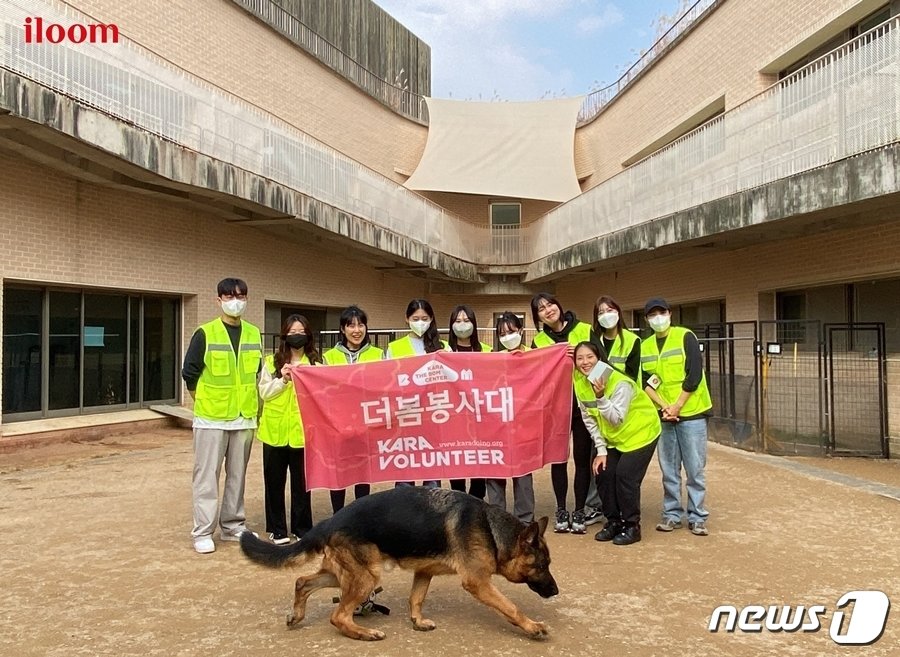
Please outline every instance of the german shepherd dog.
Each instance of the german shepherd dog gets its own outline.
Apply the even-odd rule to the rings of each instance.
[[[340,600],[329,620],[343,635],[360,640],[381,640],[385,633],[356,624],[353,617],[354,609],[366,600],[379,583],[383,566],[396,564],[415,573],[409,600],[411,622],[416,630],[433,630],[436,623],[422,616],[422,608],[432,576],[459,573],[463,588],[533,638],[547,637],[546,626],[527,617],[491,583],[491,575],[498,574],[515,583],[523,583],[544,598],[558,594],[557,584],[549,570],[550,556],[544,535],[548,522],[547,516],[527,526],[510,514],[462,492],[408,486],[393,489],[360,498],[317,525],[292,545],[276,546],[245,532],[241,535],[241,548],[248,558],[269,568],[301,565],[318,555],[323,556],[319,572],[296,579],[293,612],[286,621],[292,627],[304,620],[307,598],[318,589],[329,587],[340,588]]]

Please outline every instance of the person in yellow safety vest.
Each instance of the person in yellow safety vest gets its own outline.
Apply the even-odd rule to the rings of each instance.
[[[528,347],[523,344],[524,326],[522,319],[512,312],[506,311],[497,318],[496,329],[499,341],[506,353],[514,355],[528,351]],[[525,475],[512,478],[513,500],[513,513],[519,520],[528,524],[534,521],[535,501],[533,483],[533,477],[531,473]],[[507,479],[487,479],[485,483],[488,503],[506,510],[506,489]]]
[[[450,351],[449,346],[445,341],[441,340],[435,322],[434,312],[430,303],[424,299],[413,299],[408,304],[405,315],[410,330],[410,334],[389,343],[386,358],[402,358],[440,351]],[[440,487],[440,481],[430,480],[422,482],[424,487]],[[414,485],[414,482],[396,482],[395,486]]]
[[[699,536],[708,536],[707,520],[709,513],[705,505],[706,487],[705,468],[707,456],[707,420],[712,404],[703,368],[702,355],[697,338],[689,329],[671,325],[671,310],[665,299],[653,297],[645,305],[645,316],[654,333],[643,341],[641,346],[642,378],[645,391],[659,408],[663,423],[658,453],[664,489],[663,516],[656,529],[663,532],[670,532],[682,526],[682,516],[686,513],[681,501],[681,470],[683,465],[686,479],[688,525],[692,533]]]
[[[296,367],[315,365],[320,360],[315,344],[313,331],[307,318],[298,314],[290,314],[281,325],[280,344],[275,354],[266,357],[259,384],[259,394],[264,403],[258,436],[263,445],[264,501],[267,531],[271,540],[277,545],[289,543],[290,537],[286,521],[285,492],[288,470],[290,474],[290,533],[299,540],[313,525],[311,495],[306,486],[304,457],[305,437],[291,372]]]
[[[244,503],[245,477],[253,440],[253,431],[257,428],[258,402],[256,384],[262,361],[262,344],[260,331],[255,325],[241,319],[246,309],[248,288],[246,282],[237,278],[226,278],[218,283],[216,300],[221,310],[220,316],[198,328],[193,335],[184,358],[182,377],[194,401],[193,440],[194,461],[192,483],[193,526],[191,534],[195,551],[202,554],[215,552],[215,544],[212,537],[218,523],[222,541],[238,541],[241,534],[247,530]],[[225,479],[220,510],[218,498],[219,474],[224,460]]]
[[[474,311],[469,305],[458,305],[451,311],[449,322],[449,348],[455,352],[492,352],[491,346],[479,341],[477,319]],[[484,499],[486,491],[484,478],[474,478],[470,480],[469,494],[479,499]],[[451,479],[450,484],[451,489],[466,492],[466,479]]]
[[[597,541],[611,541],[617,545],[628,545],[641,541],[641,515],[640,498],[641,486],[661,433],[661,423],[653,403],[637,382],[613,365],[602,347],[590,342],[583,342],[575,348],[576,374],[575,391],[585,424],[590,432],[597,451],[592,467],[608,521],[606,526],[594,536]],[[606,365],[603,373],[594,372],[599,363]]]
[[[557,507],[554,532],[586,533],[586,514],[584,509],[591,479],[591,438],[585,426],[573,395],[573,404],[571,412],[572,455],[575,466],[574,489],[575,507],[571,516],[567,510],[568,462],[551,464],[551,481],[556,499]],[[539,293],[531,299],[532,319],[536,328],[540,329],[533,340],[532,347],[540,348],[559,343],[569,343],[568,354],[572,358],[575,345],[583,341],[598,340],[587,323],[578,321],[573,312],[564,310],[559,301],[549,293]]]
[[[622,317],[622,309],[612,297],[603,295],[598,298],[594,305],[594,322],[592,328],[601,339],[601,343],[608,355],[609,363],[623,372],[636,382],[641,383],[641,340],[639,336],[625,327]]]
[[[385,358],[385,352],[371,343],[367,326],[368,322],[367,315],[360,307],[353,305],[343,310],[339,320],[341,337],[338,345],[324,352],[323,359],[327,365],[343,365],[381,361]],[[375,596],[381,591],[380,587],[370,593],[369,598],[355,609],[354,615],[360,615],[376,610],[389,613],[387,608],[377,603]],[[345,506],[346,489],[330,491],[330,495],[333,513],[337,513]],[[371,490],[370,483],[361,483],[354,486],[354,500],[369,495]]]
[[[621,306],[610,296],[602,295],[595,301],[592,317],[592,328],[609,357],[609,362],[635,381],[640,383],[640,348],[641,340],[637,334],[625,328]],[[585,516],[587,526],[603,521],[602,504],[596,485],[596,478],[592,477],[586,502]],[[596,452],[592,447],[591,460],[596,456]]]
[[[323,359],[327,365],[342,365],[381,361],[384,357],[384,351],[371,343],[367,328],[367,314],[360,308],[354,305],[347,308],[342,312],[339,321],[339,327],[341,336],[338,345],[324,352]],[[344,507],[346,499],[346,489],[330,491],[332,508],[334,513]],[[354,500],[369,494],[371,489],[370,483],[359,483],[354,486]]]

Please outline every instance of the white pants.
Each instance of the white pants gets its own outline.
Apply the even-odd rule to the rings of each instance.
[[[193,497],[193,538],[212,535],[218,522],[223,532],[232,533],[245,525],[244,495],[246,470],[250,455],[254,433],[252,429],[232,430],[193,428],[194,463],[192,483]],[[218,482],[223,460],[225,465],[225,480],[220,513],[218,509]]]

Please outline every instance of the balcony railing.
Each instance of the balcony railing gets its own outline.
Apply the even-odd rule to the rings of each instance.
[[[118,44],[27,44],[24,39],[24,18],[41,15],[47,25],[97,22],[64,3],[53,0],[5,0],[0,6],[0,66],[85,104],[194,151],[231,164],[287,186],[386,229],[472,263],[474,246],[487,240],[487,229],[470,223],[313,138],[292,125],[165,60],[122,36]]]
[[[576,123],[580,126],[590,122],[622,91],[636,79],[659,57],[709,11],[725,0],[697,0],[683,15],[679,17],[665,33],[661,36],[615,82],[589,94],[585,98]]]
[[[886,145],[900,141],[900,17],[895,17],[817,60],[739,106],[714,119],[587,192],[545,214],[527,228],[530,262],[581,242],[612,233]]]

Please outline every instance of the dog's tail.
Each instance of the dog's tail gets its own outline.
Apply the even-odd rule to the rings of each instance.
[[[243,552],[250,560],[270,568],[288,567],[301,565],[323,550],[328,534],[325,521],[317,525],[308,532],[298,541],[289,545],[279,546],[262,540],[255,536],[249,531],[242,533],[240,543]]]

